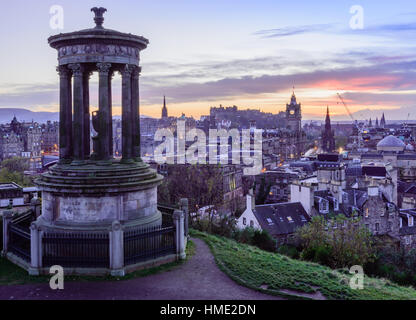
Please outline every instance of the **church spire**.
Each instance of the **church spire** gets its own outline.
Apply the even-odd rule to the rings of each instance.
[[[334,133],[331,127],[331,123],[329,111],[329,106],[327,106],[327,111],[325,121],[325,127],[322,132],[321,136],[321,140],[322,148],[325,152],[333,152],[335,149],[335,142]]]
[[[168,113],[166,105],[166,98],[164,95],[163,103],[162,114],[162,118],[168,118]]]
[[[386,122],[384,113],[383,111],[382,117],[380,121],[380,126],[381,128],[385,128],[386,124]]]
[[[327,106],[327,110],[325,122],[325,126],[326,130],[328,127],[330,131],[331,129],[331,124],[329,112],[329,106]]]

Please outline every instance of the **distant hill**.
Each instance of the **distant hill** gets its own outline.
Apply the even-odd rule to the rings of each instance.
[[[34,112],[26,109],[18,108],[0,108],[0,124],[9,123],[15,115],[19,122],[31,122],[32,120],[39,123],[44,123],[48,121],[48,120],[53,121],[59,121],[59,112]]]
[[[32,121],[40,123],[46,123],[48,120],[53,121],[59,121],[59,112],[39,112],[31,111],[26,109],[18,108],[0,108],[0,124],[10,123],[15,115],[19,122],[30,122]],[[141,115],[141,118],[151,118],[150,116]],[[114,116],[115,119],[121,119],[121,116]]]

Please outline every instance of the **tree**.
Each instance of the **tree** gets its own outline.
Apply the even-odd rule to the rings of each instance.
[[[166,191],[161,192],[161,194],[167,195],[171,203],[176,203],[182,198],[188,198],[189,202],[189,212],[197,212],[200,208],[208,206],[207,212],[209,216],[209,220],[211,225],[215,213],[224,205],[222,168],[218,165],[175,165],[174,170],[169,170],[170,172],[169,176],[165,179]]]
[[[25,158],[17,157],[16,157],[2,161],[1,166],[2,168],[6,168],[11,172],[15,171],[23,173],[24,171],[29,170],[29,159]]]
[[[2,168],[1,170],[0,168],[0,183],[9,183],[13,182],[24,187],[29,186],[33,185],[32,184],[31,180],[22,173],[17,171],[10,171],[6,168]]]
[[[365,226],[360,222],[360,218],[346,218],[343,214],[327,221],[321,216],[317,216],[313,217],[310,223],[305,225],[296,231],[295,237],[299,240],[302,250],[301,256],[305,259],[325,264],[333,268],[340,268],[355,265],[364,265],[374,258],[374,251],[372,238],[371,234]]]

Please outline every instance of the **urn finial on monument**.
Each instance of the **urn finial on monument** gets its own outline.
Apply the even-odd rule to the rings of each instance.
[[[104,27],[102,27],[104,20],[103,14],[107,11],[107,9],[102,7],[95,7],[90,10],[95,13],[94,22],[96,23],[96,27],[95,28],[101,29]]]

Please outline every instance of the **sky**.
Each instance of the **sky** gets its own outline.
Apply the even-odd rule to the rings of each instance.
[[[341,94],[356,119],[380,118],[384,111],[387,120],[416,120],[416,2],[412,0],[360,0],[343,1],[302,0],[292,1],[270,0],[119,0],[115,1],[63,0],[13,0],[3,0],[0,15],[0,108],[23,108],[35,111],[59,111],[58,76],[56,72],[57,52],[48,46],[47,39],[51,35],[94,27],[93,14],[89,9],[95,6],[106,7],[104,27],[143,36],[149,39],[149,46],[141,54],[142,75],[140,79],[141,101],[141,114],[160,118],[163,98],[166,94],[169,114],[175,116],[185,114],[196,118],[208,114],[211,106],[236,106],[242,109],[250,108],[275,113],[284,110],[294,89],[297,99],[302,105],[303,120],[323,120],[328,105],[334,120],[350,120],[346,110],[337,97],[337,93]],[[64,28],[56,31],[50,27],[50,7],[59,4],[64,10]],[[113,82],[113,114],[121,114],[121,76],[116,75]],[[357,13],[349,11],[357,4],[363,9],[363,29],[352,29],[350,23]],[[98,78],[95,73],[91,80],[91,111],[97,110]]]

